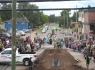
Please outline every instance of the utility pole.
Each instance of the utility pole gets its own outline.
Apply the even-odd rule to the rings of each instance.
[[[31,33],[33,29],[33,23],[31,23],[30,35],[30,40],[31,38]]]
[[[77,21],[77,10],[76,11],[76,23]],[[76,7],[77,8],[77,4]]]
[[[62,25],[64,28],[64,20],[63,22],[64,18],[63,16],[64,14],[62,12],[62,21],[63,25]]]
[[[64,16],[64,29],[65,27],[65,14],[63,12]]]
[[[68,11],[67,13],[67,29],[68,27]]]
[[[15,57],[16,59],[16,0],[12,0],[12,65],[11,70],[16,70]]]

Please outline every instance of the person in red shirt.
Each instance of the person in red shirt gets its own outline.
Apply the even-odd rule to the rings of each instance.
[[[24,43],[24,39],[22,39],[22,46]]]
[[[32,43],[32,41],[33,40],[29,39],[29,43]]]

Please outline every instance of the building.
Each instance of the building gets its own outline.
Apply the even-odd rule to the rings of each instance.
[[[5,29],[5,23],[3,22],[0,23],[0,28],[3,29]]]
[[[79,24],[82,24],[82,27],[77,30],[81,32],[84,33],[83,27],[84,29],[84,23],[83,25],[84,21],[84,12],[82,11],[83,12],[79,12],[79,15],[78,20]]]
[[[90,31],[94,32],[92,33],[95,34],[95,9],[85,9],[85,11],[84,9],[82,13],[81,11],[81,15],[79,12],[79,19],[78,19],[83,25],[83,33],[89,34]]]
[[[29,21],[27,19],[23,18],[16,18],[16,29],[19,30],[28,29],[28,25]],[[12,29],[12,19],[10,20],[4,21],[5,25],[5,29]]]
[[[94,35],[95,33],[95,9],[86,9],[88,10],[84,10],[84,24],[85,22],[84,30],[87,34],[91,31],[92,31]]]

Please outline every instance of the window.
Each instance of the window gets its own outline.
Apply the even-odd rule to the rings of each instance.
[[[11,50],[4,50],[6,51],[2,52],[2,54],[11,54]]]

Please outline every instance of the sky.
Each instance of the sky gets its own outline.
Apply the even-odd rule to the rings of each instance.
[[[77,8],[86,7],[89,5],[92,7],[95,7],[95,0],[88,0],[84,1],[64,1],[50,2],[34,2],[30,4],[37,4],[35,5],[39,6],[40,9],[51,8],[76,8],[76,4],[77,6]],[[56,16],[60,16],[60,12],[63,10],[56,10],[52,11],[42,11],[47,15],[55,14]],[[74,11],[75,11],[74,9],[72,12],[71,10],[71,15],[69,16],[72,16]]]

